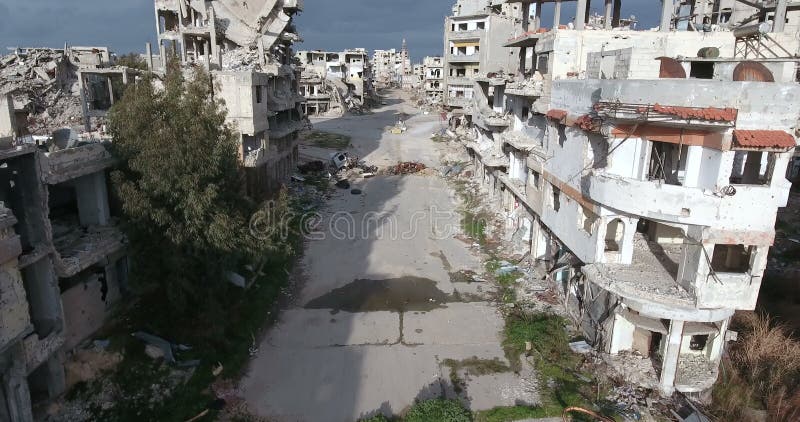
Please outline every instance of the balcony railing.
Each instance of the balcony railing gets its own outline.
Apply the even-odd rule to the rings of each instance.
[[[453,40],[475,39],[479,39],[484,36],[486,30],[482,29],[476,29],[474,30],[450,31],[448,31],[447,35],[448,39]]]
[[[480,54],[461,55],[457,55],[451,54],[448,57],[448,61],[452,63],[476,62],[480,61]]]

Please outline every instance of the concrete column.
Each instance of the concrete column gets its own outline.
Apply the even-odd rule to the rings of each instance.
[[[153,63],[152,46],[150,42],[146,42],[146,54],[147,58],[148,70],[153,71]]]
[[[529,2],[523,2],[522,5],[522,24],[523,32],[527,32],[529,31],[530,19],[530,11],[531,3]]]
[[[672,394],[675,389],[675,383],[684,327],[684,321],[676,320],[672,320],[670,326],[662,359],[662,366],[660,384],[660,388],[664,394]]]
[[[576,14],[574,24],[576,30],[584,30],[585,26],[587,15],[586,11],[589,4],[589,0],[577,0]]]
[[[211,47],[211,52],[215,59],[215,63],[220,67],[222,66],[221,59],[221,53],[218,44],[216,29],[215,11],[212,7],[209,12],[210,29]]]
[[[604,21],[604,28],[607,29],[611,29],[612,27],[612,13],[613,5],[612,0],[605,0]]]
[[[542,8],[543,4],[542,0],[537,0],[535,5],[536,9],[535,13],[534,26],[533,30],[535,31],[541,28],[541,20]]]
[[[7,406],[10,421],[33,421],[32,407],[29,387],[27,383],[24,362],[23,352],[20,350],[14,363],[10,370],[0,376],[0,399],[2,399],[3,393],[7,394],[4,403],[0,403],[0,406]]]
[[[670,30],[672,16],[674,9],[673,0],[662,0],[662,10],[660,26],[660,30],[665,32]]]
[[[693,13],[695,14],[694,19],[694,23],[698,25],[702,25],[706,12],[706,7],[707,3],[705,0],[695,1]]]
[[[166,49],[162,42],[159,42],[159,52],[161,59],[161,70],[166,72],[167,64]]]
[[[110,98],[109,100],[112,105],[114,104],[114,96],[112,78],[113,77],[109,76],[107,78],[108,91]]]
[[[721,323],[719,327],[719,334],[714,338],[713,342],[710,347],[709,359],[713,362],[719,362],[726,346],[726,342],[725,338],[730,322],[730,317]]]
[[[773,32],[779,33],[784,31],[785,23],[786,19],[787,5],[787,0],[777,0],[777,3],[775,11],[773,27]]]
[[[91,120],[89,116],[88,101],[88,97],[86,91],[86,87],[85,83],[84,76],[81,72],[78,72],[78,78],[80,95],[81,105],[83,115],[84,123],[84,128],[88,133],[91,129]]]
[[[620,23],[621,5],[621,1],[623,0],[613,0],[612,23],[612,27],[619,27]]]
[[[557,29],[558,28],[560,24],[561,6],[562,1],[560,0],[556,0],[554,4],[554,14],[553,29]]]
[[[105,175],[103,172],[96,172],[79,178],[74,181],[78,206],[80,224],[84,226],[105,226],[109,224],[110,216]]]
[[[519,54],[519,65],[518,72],[520,76],[524,74],[526,70],[527,54],[527,47],[520,47]]]

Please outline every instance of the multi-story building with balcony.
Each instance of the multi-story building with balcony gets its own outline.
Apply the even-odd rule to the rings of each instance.
[[[217,0],[202,2],[183,0],[155,0],[156,25],[161,60],[155,61],[148,56],[148,63],[158,63],[158,67],[151,66],[155,72],[166,72],[165,59],[168,49],[180,54],[182,63],[202,65],[209,69],[217,82],[214,86],[215,94],[224,100],[228,109],[228,119],[240,136],[240,157],[245,170],[247,191],[250,196],[261,198],[273,193],[281,184],[289,179],[297,159],[298,132],[307,123],[302,105],[305,100],[299,93],[300,71],[294,66],[292,44],[300,39],[291,18],[303,8],[303,0],[261,0],[242,2],[231,0]]]
[[[503,44],[524,51],[514,78],[478,78],[472,108],[472,134],[463,139],[476,167],[475,177],[505,217],[510,241],[544,265],[544,269],[589,343],[608,354],[610,362],[624,375],[633,365],[649,376],[635,381],[668,394],[677,391],[692,393],[708,390],[717,379],[719,362],[728,341],[735,337],[727,328],[735,310],[754,310],[772,241],[777,209],[786,205],[790,185],[784,176],[797,144],[798,108],[797,59],[790,55],[800,47],[788,25],[799,17],[798,12],[775,11],[787,22],[764,21],[739,31],[723,31],[709,18],[719,11],[709,7],[698,20],[707,30],[683,31],[669,1],[665,3],[659,32],[618,29],[619,3],[606,2],[606,29],[584,30],[585,14],[563,27],[556,11],[552,30],[539,29],[539,18],[519,36]]]
[[[103,141],[82,139],[69,129],[57,131],[50,138],[25,136],[14,121],[11,96],[0,98],[0,258],[0,420],[18,422],[33,421],[32,404],[43,403],[65,392],[65,356],[99,329],[125,290],[128,264],[124,237],[115,224],[115,213],[108,199],[107,174],[113,160]]]
[[[453,14],[445,19],[444,38],[444,104],[450,108],[463,108],[470,104],[473,96],[473,82],[475,77],[487,77],[490,72],[511,72],[518,67],[517,49],[504,48],[502,44],[522,31],[523,14],[521,5],[495,0],[458,0],[453,7]]]
[[[442,102],[444,89],[444,65],[442,57],[425,57],[422,64],[423,80],[423,85],[422,89],[425,93],[425,97],[430,103],[437,104],[441,104]]]
[[[345,110],[366,107],[373,103],[375,96],[372,73],[372,69],[367,52],[362,47],[341,52],[307,51],[300,51],[296,55],[302,69],[302,73],[299,87],[301,95],[307,98],[303,106],[305,114],[314,116],[335,114],[340,116]]]

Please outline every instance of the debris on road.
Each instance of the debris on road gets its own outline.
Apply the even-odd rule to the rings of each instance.
[[[362,194],[362,190],[360,189],[352,189],[351,192],[351,194],[355,195],[359,195]]]
[[[341,189],[350,189],[350,182],[346,179],[341,179],[343,180],[339,180],[335,185],[337,187]]]
[[[426,167],[424,164],[415,162],[403,162],[391,167],[387,170],[387,174],[394,175],[405,175],[418,173],[426,169]]]

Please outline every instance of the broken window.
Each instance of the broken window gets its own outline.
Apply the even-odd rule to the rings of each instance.
[[[590,208],[584,206],[580,206],[581,211],[579,215],[579,226],[590,235],[593,233],[593,229],[594,223],[599,219],[598,215],[593,212]]]
[[[558,125],[557,123],[557,132],[558,142],[559,146],[563,147],[565,143],[567,138],[566,135],[566,125],[564,124],[559,123]]]
[[[466,75],[466,69],[464,68],[460,68],[456,69],[456,76],[459,77],[465,77]]]
[[[466,23],[462,23],[458,25],[458,30],[461,31],[467,31],[468,27],[468,24]]]
[[[541,54],[537,56],[536,69],[534,69],[544,75],[548,73],[548,67],[549,55],[547,54]]]
[[[522,107],[520,116],[521,120],[525,121],[529,119],[530,115],[530,109],[527,107]]]
[[[262,104],[262,90],[261,86],[254,86],[255,93],[256,99],[256,103],[260,104],[261,102]]]
[[[610,221],[607,225],[605,239],[605,252],[619,252],[622,244],[624,233],[624,224],[621,219],[617,218]]]
[[[481,30],[485,29],[485,22],[478,22],[477,25],[477,29]]]
[[[688,148],[681,145],[669,143],[653,141],[648,172],[648,180],[658,180],[664,183],[674,185],[682,185],[685,175]]]
[[[751,257],[754,251],[754,246],[716,244],[714,247],[711,263],[712,270],[716,272],[741,273],[745,273],[749,270]]]
[[[713,79],[714,71],[714,62],[694,61],[690,63],[690,78],[707,79]]]
[[[695,335],[691,336],[690,341],[690,350],[695,351],[703,351],[706,347],[710,335]]]
[[[535,188],[539,189],[540,187],[541,176],[540,173],[534,170],[531,170],[532,179],[532,183]]]
[[[559,211],[560,209],[560,193],[561,195],[560,189],[554,186],[552,186],[552,201],[551,205],[552,207],[555,211]]]
[[[766,185],[770,184],[775,164],[776,153],[756,151],[736,151],[734,157],[733,166],[730,178],[730,184],[760,185]]]

